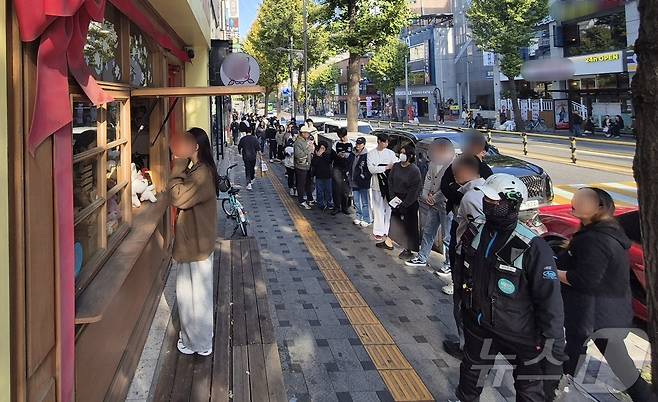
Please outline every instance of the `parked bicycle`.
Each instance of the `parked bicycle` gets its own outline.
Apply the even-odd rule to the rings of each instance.
[[[545,132],[549,130],[543,118],[539,117],[535,120],[533,120],[527,125],[526,130],[528,131],[532,131]]]
[[[221,192],[228,193],[228,198],[222,200],[222,208],[227,217],[227,218],[235,220],[236,224],[233,231],[232,235],[233,237],[239,228],[242,234],[245,238],[248,234],[247,229],[248,222],[244,208],[237,198],[237,195],[241,189],[233,187],[229,178],[229,171],[233,168],[237,166],[237,164],[233,164],[227,168],[225,176],[220,176],[219,181],[219,188]]]

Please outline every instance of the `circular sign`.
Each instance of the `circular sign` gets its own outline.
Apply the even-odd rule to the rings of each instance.
[[[243,53],[230,53],[224,60],[220,69],[220,76],[222,81],[225,86],[247,86],[256,85],[258,82],[260,74],[260,69],[256,60],[250,55]]]

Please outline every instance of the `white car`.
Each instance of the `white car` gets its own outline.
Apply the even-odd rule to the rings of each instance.
[[[342,128],[347,128],[347,120],[333,120],[333,121],[325,123],[324,130],[326,133],[335,132]],[[357,121],[357,129],[358,133],[363,134],[369,134],[374,130],[370,123],[363,121]]]

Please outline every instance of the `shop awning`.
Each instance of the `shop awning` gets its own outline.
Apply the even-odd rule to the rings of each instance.
[[[146,87],[131,90],[131,97],[185,97],[208,96],[221,96],[244,95],[255,95],[264,93],[265,89],[261,86],[209,86],[205,87],[156,87],[152,88]]]

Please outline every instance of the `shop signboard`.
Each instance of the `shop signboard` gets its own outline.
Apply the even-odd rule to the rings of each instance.
[[[528,119],[528,102],[520,102],[520,108],[521,116],[522,120],[527,121]]]
[[[569,99],[555,99],[554,102],[554,111],[555,129],[570,129],[569,112]]]
[[[539,119],[540,115],[540,101],[538,100],[532,100],[531,103],[531,118],[533,121],[537,121]]]
[[[624,60],[623,51],[614,51],[608,52],[577,56],[568,58],[573,63],[575,76],[582,75],[589,75],[615,73],[619,73],[624,71]]]
[[[227,86],[249,86],[256,85],[258,82],[260,74],[260,69],[258,63],[252,56],[240,52],[229,54],[223,62],[220,71],[221,81]]]
[[[494,66],[495,62],[495,57],[493,52],[483,51],[482,53],[483,61],[483,65],[486,66]]]

